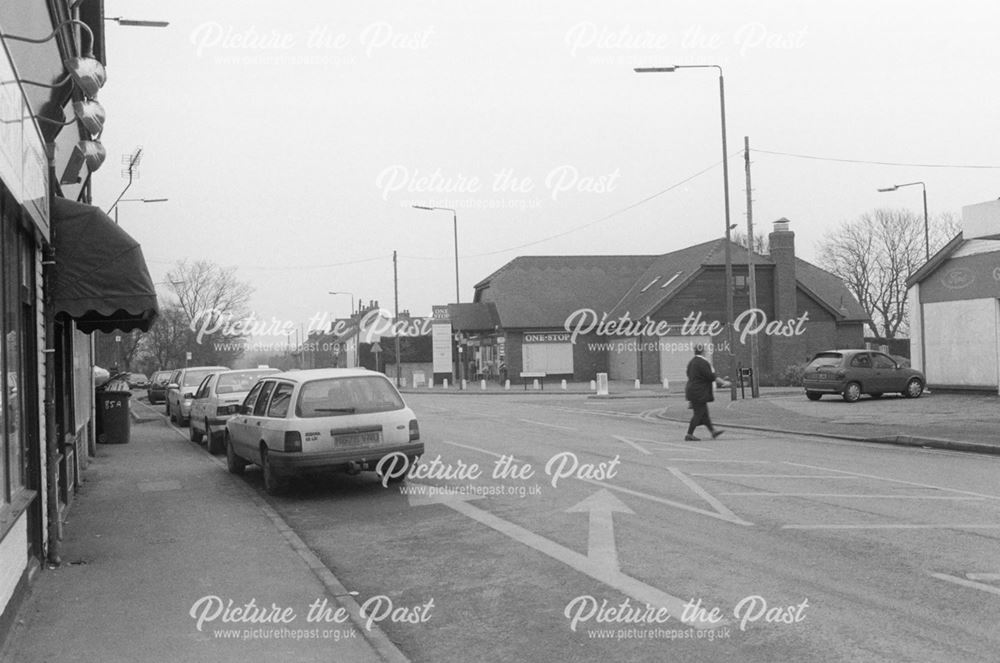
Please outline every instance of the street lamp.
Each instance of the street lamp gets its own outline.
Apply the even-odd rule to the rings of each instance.
[[[457,210],[450,208],[425,206],[419,205],[412,205],[413,208],[428,211],[448,211],[452,212],[453,218],[454,242],[455,266],[455,284],[456,294],[455,298],[456,304],[460,303],[459,270],[458,238],[457,233]],[[461,380],[464,380],[464,363],[459,340],[457,358],[459,387],[461,388]],[[455,373],[452,376],[454,382]]]
[[[456,209],[440,207],[434,207],[418,205],[412,205],[413,208],[422,210],[433,211],[447,211],[452,212],[453,218],[454,239],[455,271],[456,303],[460,303],[459,274],[459,260],[458,247],[457,224],[457,214]]]
[[[720,104],[723,177],[725,216],[725,244],[724,249],[725,271],[727,341],[730,361],[730,382],[731,400],[735,401],[737,396],[736,381],[736,358],[733,343],[733,323],[734,315],[732,261],[731,252],[731,231],[733,227],[730,223],[730,208],[728,170],[728,154],[726,130],[725,99],[723,69],[718,65],[675,65],[664,67],[634,68],[635,73],[672,73],[679,69],[700,68],[716,68],[719,73],[719,86]],[[752,237],[748,239],[752,245]]]
[[[124,202],[158,203],[163,202],[167,202],[169,198],[120,198],[114,206],[114,220],[117,225],[118,223],[118,204]]]
[[[150,27],[161,28],[169,26],[169,22],[156,20],[144,20],[128,19],[120,17],[105,17],[104,21],[112,21],[121,26],[136,27]]]
[[[353,316],[354,310],[354,306],[355,298],[354,293],[345,291],[328,291],[328,294],[333,295],[349,295],[351,298],[351,308],[350,315]]]
[[[897,184],[890,187],[883,188],[879,188],[877,192],[890,192],[895,191],[902,187],[917,185],[922,187],[925,245],[925,259],[929,260],[930,255],[929,246],[929,231],[927,201],[926,186],[923,181],[918,181],[902,184]]]

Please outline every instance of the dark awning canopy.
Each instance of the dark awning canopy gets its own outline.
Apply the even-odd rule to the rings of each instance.
[[[107,332],[118,330],[126,332],[136,329],[147,332],[158,311],[155,290],[139,244],[97,207],[55,197],[51,205],[52,241],[55,252],[53,288],[55,313],[64,313],[76,321],[78,330],[88,333],[97,330]]]

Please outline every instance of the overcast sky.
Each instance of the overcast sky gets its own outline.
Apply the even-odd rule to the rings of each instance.
[[[799,256],[815,262],[817,242],[826,230],[880,206],[921,210],[920,186],[879,194],[876,188],[923,179],[932,216],[1000,196],[999,70],[995,31],[1000,12],[995,2],[730,2],[408,1],[350,3],[325,0],[106,0],[106,16],[170,21],[165,30],[107,24],[108,82],[99,96],[109,115],[102,139],[110,156],[95,178],[94,202],[106,209],[123,188],[121,158],[142,146],[141,173],[125,197],[170,198],[163,204],[120,203],[119,223],[141,243],[154,280],[159,281],[177,260],[187,256],[238,268],[238,276],[256,287],[252,307],[257,316],[304,324],[319,311],[345,317],[351,297],[328,295],[334,289],[393,308],[392,251],[399,251],[399,306],[421,316],[456,297],[451,214],[411,209],[414,203],[458,208],[461,301],[471,301],[474,284],[518,255],[659,254],[722,236],[724,229],[718,77],[715,69],[688,69],[666,74],[635,74],[632,67],[678,64],[721,65],[725,75],[732,222],[746,228],[743,136],[750,137],[755,227],[765,233],[780,216],[790,218]]]

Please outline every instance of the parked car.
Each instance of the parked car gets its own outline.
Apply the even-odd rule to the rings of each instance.
[[[174,371],[167,386],[165,412],[171,421],[181,426],[188,425],[191,405],[195,390],[204,378],[211,373],[229,370],[226,366],[197,366],[178,369]]]
[[[149,384],[149,380],[147,376],[141,373],[129,373],[129,376],[127,380],[129,387],[135,389],[137,388],[142,389],[148,388]]]
[[[166,388],[173,371],[171,370],[161,370],[153,373],[150,379],[150,383],[147,389],[147,397],[150,404],[164,403],[166,398]]]
[[[248,463],[262,467],[266,491],[271,494],[281,493],[295,474],[314,472],[342,472],[378,471],[383,458],[395,468],[412,466],[424,452],[416,417],[390,380],[382,374],[362,369],[311,369],[284,373],[261,379],[250,391],[236,415],[228,420],[225,442],[228,470],[240,475]],[[396,481],[406,479],[399,472],[385,471],[382,479]]]
[[[864,394],[869,394],[873,398],[878,398],[887,393],[899,393],[908,398],[917,398],[923,393],[925,378],[922,372],[902,365],[890,356],[882,352],[859,349],[847,349],[819,352],[806,367],[803,378],[803,384],[807,397],[811,400],[819,400],[824,393],[840,394],[846,402],[855,402]]]
[[[190,410],[190,422],[189,433],[191,441],[199,443],[204,436],[208,451],[212,454],[222,453],[226,423],[230,417],[238,412],[240,406],[253,386],[259,378],[280,372],[277,368],[257,368],[217,372],[208,374],[202,381],[194,395]]]

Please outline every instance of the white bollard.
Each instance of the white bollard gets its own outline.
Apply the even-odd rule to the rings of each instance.
[[[536,377],[533,380],[533,389],[535,390],[539,390],[540,388],[539,381]]]
[[[467,380],[463,378],[461,381],[461,390],[467,390]]]
[[[665,377],[662,381],[664,391],[665,390],[669,390],[669,380]]]
[[[449,385],[448,379],[446,378],[444,378],[442,383],[442,387],[445,389],[448,389]]]
[[[511,390],[510,389],[510,381],[508,378],[506,381],[505,379],[504,388],[507,391]]]
[[[591,380],[590,383],[590,390],[592,391],[596,391],[596,382],[595,380]]]
[[[484,379],[483,378],[480,382],[480,386],[481,390],[486,390],[486,380]]]
[[[561,389],[565,391],[566,389],[567,391],[567,381],[564,379],[562,379],[561,384]]]
[[[428,387],[429,389],[433,389],[434,387],[434,379],[432,376],[428,382]]]
[[[634,387],[637,391],[638,390],[641,388],[639,379],[635,379],[634,383]]]

